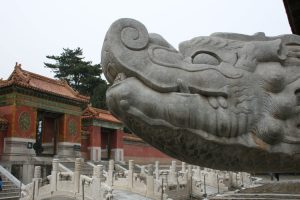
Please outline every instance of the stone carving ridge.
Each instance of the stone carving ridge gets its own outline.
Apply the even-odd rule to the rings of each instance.
[[[159,35],[148,32],[144,25],[134,19],[120,19],[112,24],[106,35],[102,51],[102,64],[104,73],[107,79],[112,85],[107,92],[107,101],[110,111],[131,130],[153,146],[173,157],[192,164],[225,170],[290,172],[299,169],[300,164],[300,37],[295,35],[284,35],[273,37],[267,37],[262,33],[258,33],[252,36],[232,33],[215,33],[210,36],[198,37],[181,43],[178,51]]]

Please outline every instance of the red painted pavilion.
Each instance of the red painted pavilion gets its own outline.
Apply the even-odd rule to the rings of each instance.
[[[1,164],[14,173],[20,175],[25,183],[32,179],[34,165],[50,165],[53,157],[72,159],[76,157],[82,157],[87,160],[96,161],[112,159],[119,161],[125,161],[132,159],[140,163],[147,163],[157,160],[169,162],[170,158],[147,144],[135,135],[129,133],[125,133],[122,123],[111,115],[108,111],[95,108],[88,106],[89,101],[89,97],[83,96],[76,92],[64,81],[51,79],[22,69],[20,64],[16,64],[15,69],[7,80],[0,79],[0,154]]]
[[[113,159],[116,161],[122,161],[135,160],[135,162],[143,164],[153,162],[157,160],[161,162],[169,162],[170,158],[156,149],[146,143],[141,139],[133,134],[124,130],[122,123],[113,116],[108,111],[100,109],[95,108],[88,106],[84,111],[82,115],[82,120],[83,132],[81,146],[82,155],[88,160],[99,161],[97,160]]]

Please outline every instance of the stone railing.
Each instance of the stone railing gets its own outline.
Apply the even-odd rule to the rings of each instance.
[[[250,175],[246,173],[237,173],[214,170],[197,166],[187,165],[183,161],[181,164],[181,169],[177,171],[176,161],[172,161],[169,169],[161,169],[157,160],[154,166],[150,164],[146,166],[140,166],[140,172],[134,172],[134,161],[130,160],[128,164],[128,170],[115,164],[113,160],[110,160],[107,171],[103,171],[103,166],[90,164],[93,168],[93,176],[89,177],[81,174],[82,159],[78,158],[75,162],[75,167],[74,171],[60,169],[59,160],[55,159],[53,161],[52,173],[48,176],[46,181],[41,179],[41,169],[39,166],[35,167],[33,182],[27,185],[22,192],[24,200],[37,199],[42,199],[54,197],[68,197],[92,200],[112,199],[112,189],[124,190],[135,193],[154,199],[171,199],[175,200],[188,199],[192,197],[196,197],[200,198],[209,194],[225,192],[232,188],[237,188],[246,187],[251,184]]]
[[[230,189],[235,189],[239,188],[248,187],[252,185],[251,177],[249,173],[243,172],[237,172],[225,171],[215,170],[207,168],[204,168],[201,172],[201,176],[206,178],[206,183],[208,186],[217,187],[217,183],[219,183],[219,190],[222,192],[227,191]]]
[[[113,180],[107,183],[114,188],[117,189],[125,190],[143,195],[152,199],[187,199],[192,195],[192,191],[194,196],[202,196],[202,191],[200,181],[200,177],[197,177],[193,172],[192,167],[189,165],[187,170],[185,170],[182,172],[176,172],[176,162],[172,160],[172,164],[169,170],[159,170],[159,164],[157,161],[155,164],[155,170],[153,170],[153,165],[151,164],[146,167],[140,166],[141,172],[136,174],[133,170],[134,164],[133,160],[129,160],[129,169],[122,174],[112,172],[113,166],[113,161],[110,161],[109,165],[108,176],[109,174],[108,180]],[[200,170],[199,166],[197,169]],[[195,176],[192,177],[193,173]]]
[[[173,200],[187,199],[191,197],[200,197],[205,196],[209,193],[222,193],[227,191],[231,188],[236,188],[245,186],[250,184],[250,175],[246,173],[238,173],[221,171],[204,168],[202,169],[198,166],[186,165],[183,161],[181,165],[181,170],[177,171],[176,161],[172,161],[171,165],[169,169],[160,170],[159,163],[158,161],[155,162],[155,166],[153,171],[153,165],[151,164],[147,166],[140,166],[140,173],[134,172],[134,160],[129,160],[129,169],[122,172],[119,170],[115,171],[114,161],[110,160],[107,175],[107,184],[116,189],[125,190],[143,195],[152,199],[175,199]],[[207,191],[207,188],[214,189],[214,191]]]
[[[41,167],[36,165],[34,175],[33,182],[27,185],[24,189],[22,193],[22,200],[41,199],[46,199],[55,197],[60,198],[67,197],[76,199],[97,200],[107,200],[112,199],[112,189],[107,184],[103,182],[103,166],[98,165],[93,168],[93,176],[89,177],[81,174],[82,159],[77,158],[75,162],[75,168],[74,172],[66,171],[68,172],[59,171],[59,160],[54,158],[52,165],[52,170],[51,175],[47,177],[49,180],[49,184],[43,184],[44,182],[41,178]]]

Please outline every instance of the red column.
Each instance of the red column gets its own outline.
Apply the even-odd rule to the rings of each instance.
[[[89,157],[90,160],[99,161],[101,160],[101,127],[97,126],[88,126],[87,129],[89,133],[88,147]]]
[[[3,124],[5,123],[1,124],[0,122],[0,161],[3,154],[4,148],[4,138],[6,137],[7,131],[7,124]]]
[[[89,151],[88,153],[89,137],[89,132],[87,131],[82,131],[81,136],[81,155],[85,160],[89,160],[90,158]]]
[[[122,130],[118,129],[117,131],[116,129],[116,147],[114,148],[121,148],[122,150],[123,146],[123,140],[124,132]]]
[[[118,130],[119,129],[115,130],[115,131],[111,133],[111,140],[112,138],[111,147],[113,149],[122,149],[123,147],[123,136],[124,134],[122,130]]]
[[[101,127],[93,126],[89,126],[88,128],[89,134],[90,132],[89,143],[89,147],[101,147]]]

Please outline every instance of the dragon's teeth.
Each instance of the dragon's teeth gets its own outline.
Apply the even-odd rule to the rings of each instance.
[[[215,97],[208,97],[208,101],[211,106],[215,109],[217,109],[219,106],[217,101]]]
[[[219,104],[222,108],[227,108],[228,106],[226,99],[223,97],[221,96],[217,98],[217,100]]]

